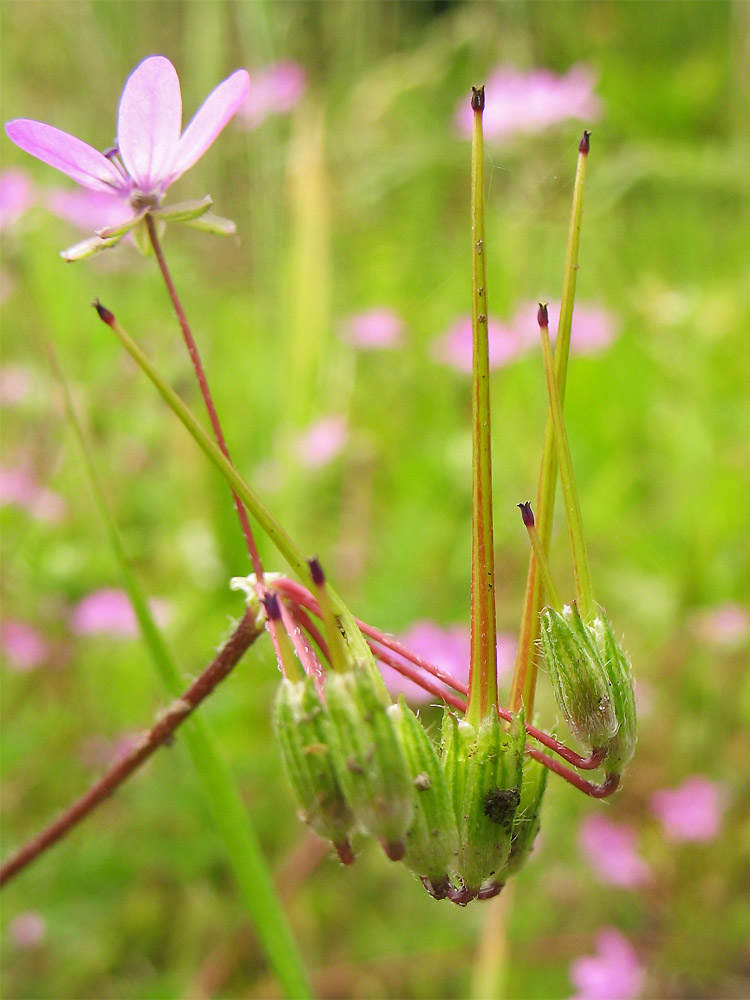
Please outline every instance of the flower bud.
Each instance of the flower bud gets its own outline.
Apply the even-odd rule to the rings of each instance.
[[[339,781],[350,808],[362,830],[380,840],[390,860],[401,860],[405,854],[407,832],[413,819],[415,790],[411,773],[404,754],[393,714],[394,706],[383,698],[368,669],[358,668],[343,673],[327,675],[325,693],[327,706],[328,740]]]
[[[477,730],[446,711],[443,727],[443,764],[448,784],[452,791],[459,838],[459,851],[455,874],[464,887],[451,897],[455,902],[464,903],[475,897],[488,897],[499,892],[506,878],[505,866],[510,852],[514,821],[521,796],[525,734],[522,714],[516,715],[507,733],[494,712],[485,719]]]
[[[328,742],[326,712],[317,695],[312,677],[300,682],[282,680],[275,700],[274,711],[274,722],[283,762],[291,784],[300,805],[300,818],[322,837],[332,841],[343,863],[351,863],[354,859],[349,836],[355,825],[354,817],[347,803],[334,766]]]
[[[610,625],[603,612],[591,623],[584,623],[575,604],[563,607],[562,614],[547,606],[541,613],[541,641],[555,696],[573,734],[582,742],[595,750],[606,750],[604,765],[609,773],[620,773],[634,751],[636,739],[636,721],[633,683],[630,664],[626,655],[617,645]]]
[[[458,851],[458,838],[451,794],[435,747],[419,720],[401,695],[398,706],[390,710],[397,727],[403,750],[408,764],[414,790],[414,815],[406,836],[404,862],[409,869],[420,878],[428,892],[435,898],[442,899],[448,895],[451,887],[449,874],[454,868]]]

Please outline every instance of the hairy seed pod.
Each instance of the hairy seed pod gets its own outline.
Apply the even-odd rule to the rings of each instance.
[[[504,871],[507,878],[521,869],[530,855],[540,827],[541,803],[547,786],[548,769],[538,761],[526,755],[523,764],[523,774],[520,801],[514,820],[510,852]]]
[[[458,838],[451,794],[436,749],[418,718],[408,706],[402,695],[390,713],[396,724],[404,753],[408,764],[414,790],[414,815],[406,836],[404,862],[409,869],[420,878],[428,892],[436,899],[446,898],[450,888],[449,872],[455,867],[458,850]]]
[[[451,713],[445,712],[443,729],[443,763],[447,781],[452,791],[459,838],[459,851],[456,874],[463,887],[454,898],[455,902],[463,903],[474,897],[488,898],[500,891],[505,879],[505,866],[510,852],[514,821],[521,795],[525,734],[522,714],[514,717],[509,732],[505,730],[494,712],[483,720],[478,730],[458,721]]]
[[[325,694],[327,705],[328,743],[341,787],[358,824],[363,831],[379,839],[390,860],[402,860],[405,850],[405,839],[413,817],[415,789],[392,713],[395,707],[384,699],[367,669],[357,668],[343,673],[328,673]]]
[[[332,841],[343,863],[351,863],[354,859],[349,837],[355,825],[355,819],[347,803],[333,763],[328,741],[328,727],[326,721],[326,710],[319,700],[312,677],[300,682],[282,680],[274,703],[274,723],[284,766],[300,806],[300,818],[322,837]]]
[[[595,750],[605,750],[604,765],[608,773],[619,774],[632,755],[636,741],[636,718],[633,682],[630,662],[616,642],[610,625],[603,611],[590,624],[583,621],[575,604],[563,607],[562,614],[547,606],[540,614],[542,646],[556,699],[574,735],[583,743]]]

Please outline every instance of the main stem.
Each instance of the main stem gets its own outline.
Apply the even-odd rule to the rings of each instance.
[[[472,409],[472,578],[471,601],[471,651],[468,700],[466,719],[477,726],[497,705],[496,629],[492,499],[490,404],[484,217],[483,127],[484,89],[472,88],[473,130],[471,187],[472,253],[472,320],[473,342]]]
[[[157,232],[155,220],[147,213],[146,222],[151,243],[177,317],[209,417],[216,441],[225,457],[231,462],[231,458],[210,390],[198,348],[189,325],[188,321],[170,274]],[[246,509],[237,494],[232,489],[232,496],[255,574],[259,581],[263,581],[263,568]]]
[[[256,613],[248,610],[230,638],[209,666],[185,692],[166,709],[152,729],[138,740],[132,749],[56,820],[28,842],[13,856],[0,867],[0,885],[4,885],[41,854],[62,838],[114,792],[163,745],[168,744],[174,732],[231,671],[247,649],[264,631],[263,624],[256,624]]]
[[[564,403],[572,321],[578,265],[583,191],[589,148],[589,133],[585,131],[579,145],[579,155],[575,179],[564,274],[561,308],[554,357],[554,366],[560,402]],[[532,717],[537,675],[536,642],[539,635],[539,613],[543,605],[543,585],[535,555],[531,551],[517,655],[510,695],[510,707],[517,712],[523,705],[527,719]],[[549,553],[558,469],[551,413],[548,408],[536,506],[538,531],[545,553]]]

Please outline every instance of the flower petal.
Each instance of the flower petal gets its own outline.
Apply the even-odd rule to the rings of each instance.
[[[248,72],[241,69],[236,71],[216,87],[209,95],[198,110],[186,128],[180,140],[169,183],[175,180],[201,157],[214,141],[230,119],[243,104],[249,93],[250,80]]]
[[[102,153],[86,143],[67,133],[47,124],[27,119],[17,119],[7,123],[5,127],[9,138],[21,149],[66,174],[84,187],[113,194],[123,189],[124,181],[118,171]]]
[[[163,56],[150,56],[142,61],[128,77],[120,99],[118,118],[118,149],[123,162],[136,187],[145,194],[162,194],[168,183],[180,136],[182,117],[182,101],[178,75],[172,63]]]

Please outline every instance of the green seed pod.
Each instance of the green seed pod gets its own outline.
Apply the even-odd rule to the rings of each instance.
[[[458,850],[458,838],[451,794],[436,749],[419,720],[402,696],[392,712],[408,764],[414,790],[414,816],[406,835],[404,862],[409,869],[420,878],[428,892],[436,899],[446,898],[451,888],[449,873],[455,867]]]
[[[523,775],[520,802],[514,818],[510,852],[505,869],[505,876],[509,877],[521,869],[530,855],[540,827],[540,817],[541,805],[547,783],[548,769],[538,761],[526,755],[523,764]]]
[[[474,897],[487,898],[499,892],[505,881],[505,867],[510,851],[514,820],[520,800],[523,771],[525,732],[522,714],[516,715],[507,733],[494,712],[483,721],[478,731],[446,712],[443,729],[443,762],[447,781],[452,791],[459,838],[459,851],[456,874],[463,886],[450,897],[457,903],[465,903]]]
[[[300,682],[282,680],[274,703],[274,722],[283,762],[291,784],[300,805],[300,818],[322,837],[332,841],[343,863],[351,863],[354,859],[349,837],[355,825],[354,817],[347,803],[334,766],[328,743],[326,712],[318,697],[312,677]]]
[[[618,723],[618,730],[608,745],[605,766],[609,773],[620,774],[633,755],[637,740],[637,722],[634,685],[629,657],[617,644],[609,621],[602,610],[601,616],[595,619],[592,626],[597,646],[610,686],[612,702]]]
[[[404,857],[406,835],[413,818],[415,789],[393,716],[395,707],[382,697],[368,670],[356,668],[344,673],[328,673],[325,691],[328,712],[328,740],[339,781],[347,801],[361,829],[380,840],[388,857],[399,861]]]
[[[636,739],[636,722],[633,684],[630,664],[626,655],[615,642],[610,624],[603,613],[590,624],[583,621],[575,604],[563,607],[562,614],[547,606],[540,614],[542,645],[556,699],[574,735],[593,750],[606,750],[604,765],[610,773],[619,773],[634,751]]]

